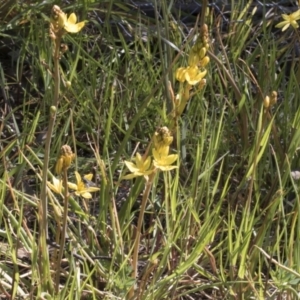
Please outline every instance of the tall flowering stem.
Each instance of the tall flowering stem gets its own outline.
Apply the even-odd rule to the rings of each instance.
[[[155,132],[152,139],[152,143],[150,143],[146,152],[143,158],[138,152],[135,159],[135,164],[131,162],[125,161],[126,166],[132,172],[122,178],[125,179],[131,179],[136,177],[143,176],[146,180],[145,188],[143,194],[136,232],[134,243],[132,263],[133,268],[132,277],[135,281],[137,277],[138,265],[138,260],[142,228],[147,201],[155,178],[160,171],[169,171],[178,167],[173,165],[172,165],[178,158],[178,154],[173,154],[169,155],[170,146],[173,141],[173,137],[170,131],[167,127],[161,127]],[[134,286],[129,290],[129,299],[133,299],[135,295]],[[148,155],[149,149],[153,144],[152,152],[153,160],[151,163],[151,156]]]
[[[72,162],[75,157],[71,149],[68,145],[64,145],[61,149],[61,154],[56,164],[56,171],[58,174],[62,174],[63,178],[64,194],[64,211],[63,215],[61,232],[60,237],[60,244],[58,256],[57,260],[56,277],[56,282],[55,289],[57,295],[59,293],[60,273],[60,268],[65,246],[65,240],[67,227],[68,207],[69,199],[68,184],[68,180],[67,171]],[[59,233],[60,228],[58,228]]]
[[[42,180],[40,200],[41,199],[39,232],[39,266],[42,291],[49,291],[51,294],[53,290],[53,286],[50,274],[49,257],[47,245],[48,233],[48,227],[47,216],[48,210],[47,187],[47,175],[49,167],[49,162],[51,141],[59,102],[60,85],[59,61],[61,54],[61,42],[63,35],[69,32],[79,32],[83,27],[85,22],[76,23],[77,19],[75,13],[71,14],[67,19],[66,15],[58,6],[54,5],[51,12],[50,27],[50,38],[52,39],[54,46],[53,60],[54,64],[53,76],[54,80],[54,92],[52,105],[50,111],[50,115],[47,134],[45,144],[45,151],[44,156]]]
[[[43,168],[43,174],[41,190],[41,219],[42,217],[41,223],[39,227],[39,253],[40,271],[42,283],[42,290],[45,291],[49,290],[53,291],[52,282],[49,272],[49,258],[48,249],[46,241],[48,238],[48,226],[47,217],[48,211],[47,186],[47,174],[49,167],[49,163],[51,140],[52,135],[56,117],[56,113],[59,100],[60,83],[59,64],[60,47],[62,35],[57,31],[54,30],[53,23],[51,23],[50,28],[50,36],[54,41],[54,56],[53,54],[54,66],[53,74],[54,80],[54,91],[53,102],[51,108],[47,134],[45,144],[45,148]],[[53,18],[57,18],[56,10],[52,9]]]

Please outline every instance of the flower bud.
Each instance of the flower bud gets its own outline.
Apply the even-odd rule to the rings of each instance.
[[[62,54],[63,53],[64,53],[68,51],[68,46],[67,45],[63,43],[62,45],[61,43],[61,50],[60,48]]]
[[[198,55],[200,60],[202,60],[204,58],[207,51],[208,50],[204,47],[202,47],[199,52]]]
[[[56,106],[51,106],[50,108],[50,112],[54,114],[54,112],[55,114],[57,110]]]
[[[208,56],[206,56],[199,62],[201,63],[199,63],[201,67],[204,67],[209,63],[210,59]]]
[[[267,95],[264,99],[263,104],[265,108],[268,108],[270,105],[270,97],[268,96]]]
[[[271,105],[273,105],[277,103],[277,92],[276,91],[272,91],[271,95],[270,104]]]

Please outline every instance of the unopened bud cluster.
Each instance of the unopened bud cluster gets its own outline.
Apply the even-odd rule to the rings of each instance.
[[[277,93],[276,91],[272,91],[271,95],[269,96],[268,94],[264,99],[263,104],[265,108],[270,108],[277,103]]]
[[[55,170],[57,174],[61,174],[61,172],[69,168],[72,162],[75,157],[75,155],[72,151],[71,147],[68,145],[63,145],[61,149],[60,155],[57,161],[55,168]]]

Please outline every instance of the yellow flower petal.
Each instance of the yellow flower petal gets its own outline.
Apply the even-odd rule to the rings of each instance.
[[[176,78],[179,82],[183,82],[185,81],[185,77],[184,75],[186,71],[186,69],[182,67],[181,67],[177,69],[176,72],[175,76]]]
[[[122,178],[124,179],[130,179],[139,176],[146,176],[152,173],[153,170],[149,170],[149,169],[151,166],[151,157],[148,157],[144,160],[142,156],[138,153],[136,153],[136,157],[134,158],[135,162],[135,165],[133,162],[125,161],[124,162],[127,167],[131,173],[134,173],[131,175],[125,175],[127,176]]]
[[[177,160],[178,156],[177,154],[171,154],[173,155],[168,155],[164,160],[164,164],[166,165],[170,165],[172,164]]]
[[[75,170],[75,175],[77,184],[81,182],[82,181],[81,178],[80,174],[76,171]]]
[[[128,180],[131,179],[141,176],[142,176],[142,174],[132,173],[130,174],[128,174],[122,177],[122,179]]]
[[[84,178],[90,181],[92,180],[93,176],[93,174],[91,173],[89,174],[87,174],[83,176]]]
[[[50,189],[56,193],[60,194],[62,191],[62,181],[53,176],[52,180],[53,184],[50,183],[52,182],[47,182],[47,184]]]
[[[86,199],[91,199],[92,197],[92,196],[89,192],[86,192],[82,193],[79,195]]]
[[[72,33],[77,33],[84,27],[85,23],[86,22],[82,22],[75,24],[71,24],[67,23],[64,28],[67,32]]]
[[[73,190],[77,191],[77,185],[72,183],[68,182],[68,187]]]
[[[143,167],[144,163],[142,156],[138,153],[136,153],[136,154],[135,160],[137,168],[139,169]]]
[[[148,170],[150,168],[151,164],[151,158],[149,155],[149,158],[148,156],[144,162],[144,167],[143,165],[144,170]]]
[[[77,18],[75,14],[76,13],[71,13],[67,21],[72,24],[75,24],[77,22]]]
[[[177,154],[167,155],[161,155],[161,153],[155,149],[153,149],[152,154],[153,152],[154,160],[154,166],[159,169],[163,171],[168,171],[177,168],[177,166],[171,166],[171,164],[175,162],[177,160],[178,156]]]
[[[165,166],[157,165],[159,166],[155,166],[162,171],[168,171],[178,168],[178,166]]]
[[[96,187],[87,187],[89,188],[85,188],[84,191],[85,192],[95,192],[100,190],[100,188]]]
[[[130,172],[134,173],[138,171],[139,170],[135,164],[131,162],[127,161],[124,161],[124,162],[126,165]]]

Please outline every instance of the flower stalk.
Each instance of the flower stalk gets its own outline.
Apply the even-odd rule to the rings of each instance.
[[[40,272],[41,273],[42,287],[43,291],[53,290],[52,281],[49,272],[49,258],[48,249],[46,241],[48,238],[48,220],[47,216],[48,210],[47,187],[47,174],[49,167],[49,159],[50,155],[51,139],[53,132],[57,111],[59,101],[60,83],[59,65],[60,47],[62,35],[59,34],[55,36],[54,45],[54,53],[53,57],[54,65],[53,75],[54,83],[54,93],[53,100],[45,143],[45,150],[43,168],[43,175],[41,189],[41,211],[42,209],[39,240]],[[51,38],[52,36],[50,31]]]
[[[47,175],[49,167],[49,162],[51,141],[59,103],[60,87],[60,82],[59,61],[61,54],[61,43],[63,35],[69,32],[78,32],[84,27],[84,22],[76,23],[77,19],[76,15],[73,13],[67,18],[64,12],[56,5],[54,5],[51,12],[50,27],[49,35],[53,42],[54,46],[53,60],[54,68],[53,72],[54,86],[54,92],[52,105],[50,111],[50,115],[48,127],[45,144],[45,149],[43,167],[40,201],[40,213],[39,236],[39,267],[42,291],[44,292],[48,291],[51,295],[53,291],[53,285],[50,273],[49,255],[47,246],[48,232],[48,225],[47,218],[48,210],[47,187]],[[64,185],[65,189],[68,185]]]
[[[56,294],[60,293],[59,292],[60,275],[60,271],[61,263],[64,251],[67,226],[68,209],[69,199],[68,184],[68,180],[67,171],[75,157],[69,145],[64,145],[61,149],[61,154],[57,162],[55,167],[56,171],[60,176],[61,172],[63,177],[62,184],[64,188],[64,209],[62,223],[62,229],[59,225],[58,231],[58,235],[61,229],[60,238],[60,245],[57,260],[56,274],[55,289]]]
[[[178,154],[173,154],[169,155],[170,146],[173,141],[173,137],[170,130],[166,127],[161,127],[155,132],[152,139],[152,143],[150,143],[144,157],[137,153],[135,160],[135,164],[131,162],[125,161],[125,164],[131,173],[123,177],[123,179],[131,179],[142,175],[146,181],[145,188],[142,199],[138,220],[137,228],[134,243],[132,262],[133,271],[132,273],[132,277],[135,281],[137,277],[139,250],[141,238],[142,226],[147,203],[153,182],[159,171],[169,171],[178,167],[173,165],[172,165],[178,158]],[[129,292],[129,299],[134,299],[134,287],[133,285]],[[153,160],[151,163],[151,156],[148,156],[148,151],[152,144],[153,146],[152,152]]]

